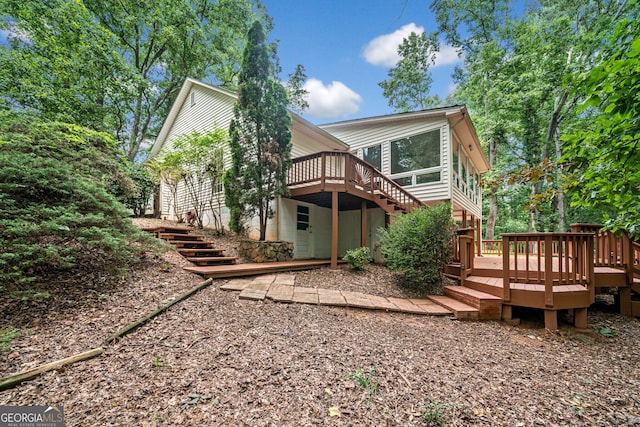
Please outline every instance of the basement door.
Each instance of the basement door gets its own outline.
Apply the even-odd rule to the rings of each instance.
[[[296,209],[296,226],[295,249],[295,257],[301,259],[312,257],[312,244],[313,240],[312,238],[311,205],[309,205],[298,203]]]

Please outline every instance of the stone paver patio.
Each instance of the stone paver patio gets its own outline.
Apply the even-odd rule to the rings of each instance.
[[[260,301],[267,299],[282,303],[295,303],[360,308],[365,309],[391,311],[405,313],[427,315],[453,315],[451,311],[428,298],[424,299],[416,299],[388,298],[357,292],[295,286],[295,274],[269,274],[250,278],[233,279],[219,288],[228,291],[240,291],[239,298],[244,299]]]

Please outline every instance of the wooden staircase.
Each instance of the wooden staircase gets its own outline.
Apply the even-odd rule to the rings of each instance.
[[[205,241],[202,235],[193,234],[191,228],[174,226],[160,226],[144,228],[142,230],[155,234],[156,237],[162,239],[175,246],[178,252],[189,261],[198,266],[206,266],[227,265],[236,264],[238,257],[226,256],[223,250],[214,248],[214,243],[209,241]]]

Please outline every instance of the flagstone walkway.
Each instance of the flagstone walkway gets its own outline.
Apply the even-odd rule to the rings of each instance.
[[[234,279],[221,286],[221,290],[232,291],[240,291],[239,298],[244,299],[261,301],[267,299],[283,303],[295,303],[360,308],[364,309],[381,310],[426,315],[453,315],[452,311],[436,303],[430,299],[418,299],[388,298],[356,292],[345,291],[295,286],[295,274],[271,274],[250,278]]]

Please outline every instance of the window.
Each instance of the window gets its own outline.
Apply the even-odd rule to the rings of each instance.
[[[391,174],[397,174],[431,168],[440,167],[440,129],[391,142]]]
[[[381,150],[381,145],[376,145],[362,149],[362,159],[377,169],[381,171],[382,167]]]
[[[309,207],[307,206],[297,205],[297,219],[296,226],[297,230],[303,231],[307,231],[309,228]]]
[[[190,94],[190,102],[192,107],[194,106],[196,102],[195,99],[195,92],[192,91]]]

